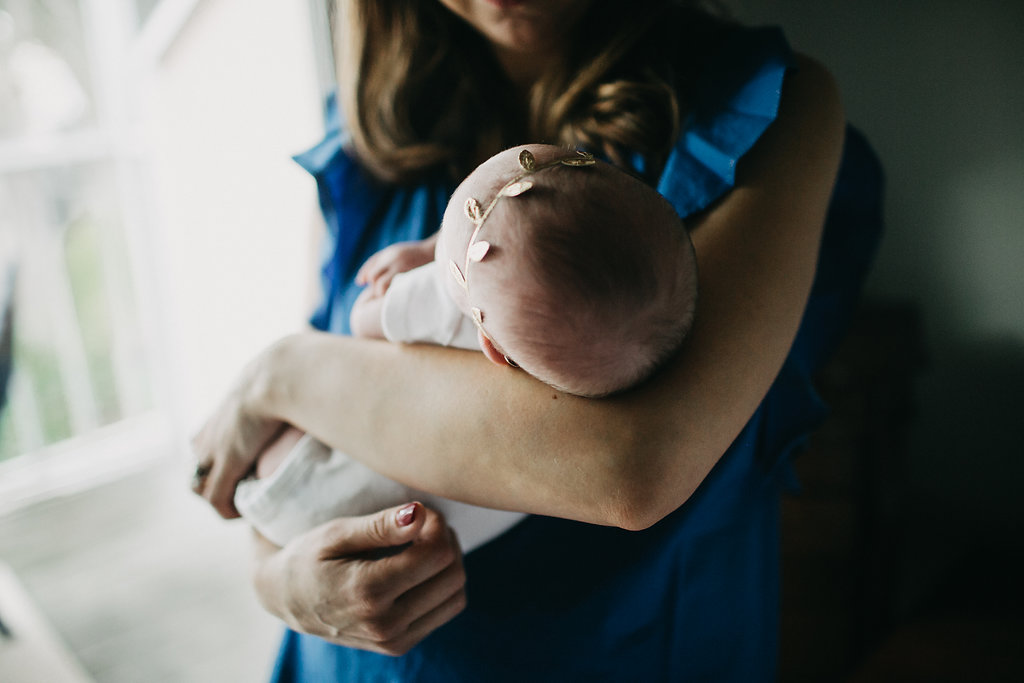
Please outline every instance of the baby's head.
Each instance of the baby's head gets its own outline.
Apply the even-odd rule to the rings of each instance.
[[[548,145],[531,145],[503,151],[478,167],[456,190],[446,210],[436,253],[449,292],[462,311],[477,321],[482,349],[494,362],[514,364],[553,387],[582,396],[601,396],[625,389],[646,378],[675,352],[690,329],[695,311],[697,282],[695,256],[687,232],[672,206],[650,186],[610,165],[566,149]]]

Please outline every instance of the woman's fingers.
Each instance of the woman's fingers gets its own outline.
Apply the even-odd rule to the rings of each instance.
[[[408,507],[396,508],[362,518],[363,530],[343,540],[334,550],[345,550],[344,554],[361,553],[366,562],[359,583],[356,601],[364,604],[369,611],[383,612],[402,595],[428,581],[455,562],[461,567],[461,551],[451,535],[443,517],[438,513],[416,502],[408,531],[398,525],[401,513]]]
[[[222,517],[230,519],[239,516],[233,502],[235,488],[238,482],[249,473],[262,450],[275,434],[279,433],[284,426],[281,421],[254,413],[247,398],[254,378],[259,377],[261,364],[266,362],[264,353],[249,363],[243,370],[233,389],[222,400],[191,440],[191,445],[197,464],[192,483],[192,491],[207,500]]]
[[[465,592],[461,588],[445,598],[442,602],[414,620],[407,626],[396,633],[393,637],[382,639],[375,637],[359,638],[362,644],[361,648],[392,656],[400,656],[406,653],[436,629],[442,626],[460,613],[466,606]]]
[[[391,602],[369,603],[354,602],[354,608],[359,620],[351,634],[382,645],[399,643],[406,639],[411,628],[437,609],[463,592],[465,578],[461,566],[454,563],[432,578]]]
[[[424,631],[415,639],[408,634],[414,623],[421,632],[424,623],[442,623],[458,612],[452,610],[463,598],[459,598],[465,583],[461,554],[457,541],[439,514],[416,503],[365,517],[336,520],[323,527],[328,543],[320,546],[320,554],[324,561],[336,560],[331,583],[342,588],[332,598],[320,616],[322,623],[340,627],[334,638],[355,638],[374,644],[375,651],[416,642],[430,631]],[[424,618],[446,603],[453,603],[424,622]]]
[[[466,606],[466,596],[464,588],[460,588],[435,608],[412,623],[402,638],[384,644],[385,652],[389,654],[400,655],[406,652],[435,630],[452,619],[464,610]]]
[[[459,614],[465,607],[465,594],[461,591],[454,594],[432,610],[413,622],[404,631],[392,638],[383,640],[371,637],[347,635],[335,637],[323,636],[325,639],[340,645],[392,656],[400,656],[405,654],[432,632]]]
[[[453,563],[425,582],[411,589],[394,601],[395,615],[407,624],[407,629],[411,630],[421,621],[444,605],[454,602],[465,602],[465,573],[461,560]]]
[[[192,440],[191,445],[196,457],[197,469],[192,484],[193,491],[207,500],[223,518],[231,519],[239,516],[233,502],[236,484],[249,473],[262,450],[285,426],[280,421],[247,414],[241,407],[239,402],[233,394],[227,398]]]
[[[337,635],[337,641],[365,649],[391,655],[403,654],[434,630],[458,614],[465,606],[465,575],[457,542],[450,530],[444,527],[437,538],[431,538],[433,529],[424,528],[417,540],[393,556],[368,562],[362,584],[349,599],[343,609],[357,617],[351,628]],[[395,586],[410,582],[410,570],[417,576],[447,559],[452,560],[434,574],[392,599],[386,597]],[[387,588],[383,593],[379,590],[382,586]]]
[[[235,488],[238,482],[245,476],[247,468],[236,466],[236,461],[229,459],[219,459],[214,461],[200,493],[224,519],[232,519],[240,516],[233,502]]]
[[[361,517],[346,517],[335,519],[318,528],[320,553],[322,560],[343,559],[353,556],[365,556],[369,559],[374,552],[410,543],[418,536],[428,516],[428,511],[421,503],[413,502]]]
[[[405,652],[463,608],[465,576],[458,542],[441,515],[416,502],[363,517],[336,519],[296,538],[283,549],[274,551],[262,543],[254,575],[255,586],[264,606],[295,629],[347,646],[393,655]]]

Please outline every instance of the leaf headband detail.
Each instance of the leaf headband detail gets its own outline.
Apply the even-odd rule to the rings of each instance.
[[[491,248],[490,242],[478,239],[483,225],[500,199],[504,197],[517,197],[532,189],[535,185],[528,177],[543,170],[557,166],[582,167],[591,166],[596,163],[592,154],[578,151],[572,156],[558,159],[544,164],[538,165],[532,153],[525,149],[519,153],[518,161],[522,171],[499,190],[487,206],[483,208],[478,200],[472,197],[467,199],[464,205],[464,213],[475,226],[469,241],[462,269],[454,260],[450,260],[448,266],[450,274],[457,283],[468,293],[469,289],[467,276],[469,272],[470,263],[477,263],[483,260]],[[474,307],[470,309],[475,324],[483,331],[484,313],[478,308]]]

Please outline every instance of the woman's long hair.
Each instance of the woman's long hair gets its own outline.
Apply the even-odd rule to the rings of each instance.
[[[480,162],[501,149],[530,141],[586,147],[624,165],[627,153],[644,156],[648,172],[660,170],[677,135],[680,113],[701,61],[720,38],[725,22],[689,1],[646,0],[627,3],[595,0],[572,34],[566,63],[553,68],[534,85],[527,101],[520,101],[485,38],[435,0],[336,0],[332,20],[341,107],[356,153],[362,162],[376,177],[393,182],[409,182],[442,168],[454,180],[460,180]]]

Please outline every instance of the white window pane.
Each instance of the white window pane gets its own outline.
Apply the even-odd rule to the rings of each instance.
[[[95,122],[95,107],[78,2],[71,0],[5,0],[0,7],[0,139],[55,133],[90,125]]]
[[[153,11],[155,7],[159,4],[161,0],[134,0],[137,15],[140,25],[144,25]]]
[[[18,241],[18,270],[15,309],[14,373],[8,410],[0,435],[0,459],[36,449],[146,411],[153,403],[134,288],[128,262],[112,164],[91,164],[5,176],[0,190],[9,209],[0,220],[0,229],[13,231]]]

